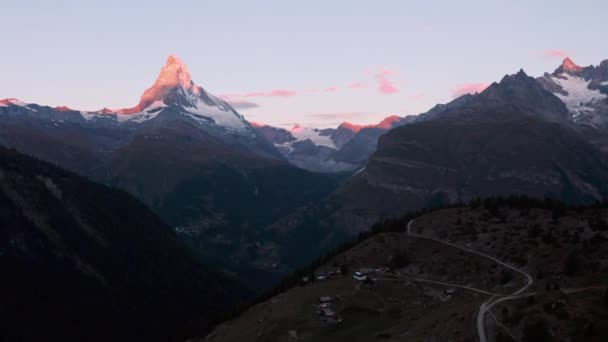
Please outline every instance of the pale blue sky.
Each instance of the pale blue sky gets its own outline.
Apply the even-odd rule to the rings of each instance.
[[[418,114],[436,103],[450,101],[454,88],[466,83],[489,83],[522,68],[534,76],[553,70],[562,60],[561,54],[551,50],[565,51],[580,65],[597,64],[608,57],[606,16],[608,1],[465,1],[355,1],[262,1],[128,1],[55,1],[2,0],[0,15],[1,46],[0,61],[0,98],[15,97],[23,101],[88,110],[129,107],[136,104],[142,92],[151,85],[169,54],[177,54],[188,65],[194,81],[216,95],[268,92],[279,89],[295,92],[294,96],[241,98],[259,106],[240,110],[250,120],[275,124],[298,123],[333,126],[343,120],[359,123],[375,122],[390,114]],[[379,92],[377,74],[385,70],[387,80],[399,91],[387,94]],[[367,84],[366,88],[346,88],[356,82]],[[335,92],[321,91],[331,87],[339,87]]]

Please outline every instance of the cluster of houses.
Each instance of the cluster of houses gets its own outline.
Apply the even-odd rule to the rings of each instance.
[[[342,319],[334,310],[332,307],[335,300],[339,300],[339,297],[333,298],[329,296],[323,296],[319,298],[319,302],[314,306],[318,309],[316,313],[319,321],[323,324],[332,324],[341,323]]]
[[[326,270],[322,272],[318,272],[314,274],[314,279],[311,279],[311,276],[306,276],[301,278],[301,284],[307,284],[312,281],[323,281],[337,277],[342,275],[341,269],[336,267],[331,267]],[[367,267],[361,267],[358,271],[354,272],[353,277],[354,279],[359,281],[376,280],[373,276],[375,274],[381,274],[389,272],[389,269],[385,267],[379,267],[375,268]]]
[[[342,299],[338,296],[334,297],[328,296],[320,296],[318,302],[318,303],[314,305],[318,319],[321,324],[334,324],[342,322],[342,318],[338,315],[334,309],[335,302]],[[381,273],[385,273],[389,271],[389,269],[384,267],[374,268],[365,267],[360,269],[353,274],[353,278],[359,281],[374,281],[375,279],[374,275]],[[336,267],[331,267],[322,272],[318,272],[314,274],[314,281],[323,281],[343,275],[341,269]],[[307,284],[313,280],[310,276],[301,278],[302,284]]]
[[[301,278],[301,282],[303,285],[306,284],[310,283],[312,281],[323,281],[334,278],[341,275],[342,273],[340,269],[340,268],[335,267],[331,267],[326,270],[327,271],[322,272],[318,272],[313,275],[314,279],[311,279],[311,276],[306,276]]]
[[[318,280],[325,280],[337,277],[338,276],[342,275],[342,272],[340,268],[336,267],[329,267],[323,272],[321,272],[315,275],[317,281]]]
[[[361,281],[365,281],[370,280],[375,281],[376,279],[371,275],[387,273],[390,269],[383,267],[379,267],[377,268],[360,268],[359,271],[358,271],[353,274],[353,278],[356,280]]]

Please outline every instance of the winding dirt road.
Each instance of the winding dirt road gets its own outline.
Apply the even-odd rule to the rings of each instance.
[[[487,258],[505,267],[523,275],[526,279],[526,284],[511,295],[504,296],[492,293],[479,289],[458,285],[456,287],[466,288],[475,291],[492,295],[491,297],[480,306],[477,313],[476,322],[477,332],[480,342],[487,342],[487,337],[485,327],[485,319],[486,315],[495,304],[507,300],[529,296],[534,294],[521,294],[525,291],[534,283],[532,276],[524,271],[484,253],[478,252],[449,242],[415,233],[412,232],[412,226],[415,221],[415,219],[408,222],[407,227],[407,235],[416,238],[425,239],[446,245],[474,254]],[[420,279],[415,279],[415,280],[440,284],[444,285],[455,286],[455,285],[433,281]]]

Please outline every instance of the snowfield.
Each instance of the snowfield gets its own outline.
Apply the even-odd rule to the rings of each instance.
[[[588,88],[590,81],[585,81],[583,78],[560,73],[559,77],[552,77],[553,81],[562,87],[562,89],[568,93],[568,95],[564,95],[559,93],[554,94],[561,99],[573,114],[575,118],[580,114],[586,112],[594,111],[595,110],[587,105],[604,99],[608,96],[600,93],[598,90],[593,90]]]
[[[305,127],[299,125],[295,125],[289,130],[292,135],[298,140],[295,141],[303,141],[309,139],[317,145],[322,146],[326,146],[331,148],[336,149],[336,147],[334,143],[329,136],[320,136],[320,130],[315,128]]]

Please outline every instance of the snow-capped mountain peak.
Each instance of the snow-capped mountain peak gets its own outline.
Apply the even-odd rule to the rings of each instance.
[[[64,106],[54,108],[27,103],[11,98],[0,100],[0,107],[20,107],[33,112],[37,112],[39,107],[47,108],[57,113],[78,112],[86,121],[109,120],[119,123],[142,123],[159,117],[165,120],[182,119],[186,118],[198,124],[202,128],[216,135],[235,134],[255,139],[256,133],[244,117],[240,114],[225,101],[209,93],[203,88],[194,83],[186,65],[178,56],[170,55],[153,85],[144,91],[138,104],[132,108],[116,109],[103,108],[96,111],[80,111]]]
[[[608,123],[608,88],[606,88],[604,82],[608,82],[608,63],[603,62],[598,66],[581,67],[577,65],[570,59],[566,58],[560,66],[551,74],[546,73],[537,79],[545,89],[551,92],[561,100],[567,107],[570,113],[571,119],[576,122],[593,126],[600,126]]]
[[[336,147],[334,143],[329,135],[324,135],[321,129],[310,127],[306,127],[299,124],[295,124],[289,131],[291,134],[297,141],[310,140],[317,145],[322,146],[330,147],[335,149]]]
[[[174,115],[182,115],[194,120],[205,127],[216,130],[221,130],[240,133],[248,136],[254,134],[251,127],[244,117],[223,100],[207,92],[201,87],[195,84],[185,63],[178,56],[170,55],[161,70],[154,84],[143,93],[138,104],[134,107],[115,110],[105,109],[93,112],[81,112],[83,117],[88,120],[97,118],[110,117],[119,122],[144,122],[155,118],[165,112]]]

